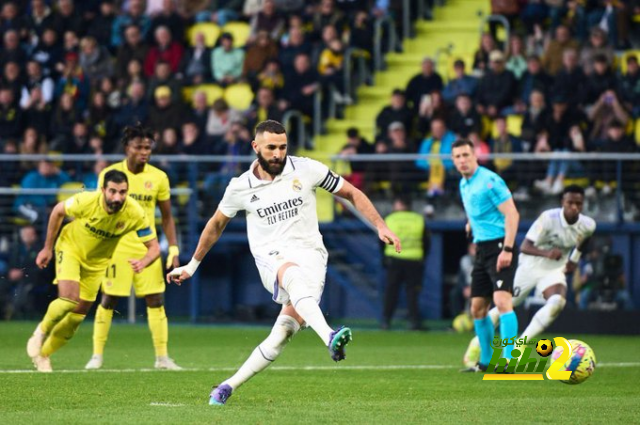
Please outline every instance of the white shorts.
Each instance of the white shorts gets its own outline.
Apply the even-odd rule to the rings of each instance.
[[[559,284],[566,286],[566,276],[564,273],[564,263],[561,267],[554,269],[546,269],[535,267],[519,266],[516,272],[514,282],[514,294],[513,305],[516,306],[522,303],[533,289],[536,288],[538,293],[542,294],[545,290],[554,285]]]
[[[319,303],[324,289],[328,255],[325,249],[274,249],[267,253],[262,255],[253,255],[261,278],[262,284],[268,292],[272,294],[272,298],[276,303],[284,305],[288,304],[290,299],[289,295],[279,284],[277,278],[277,272],[285,263],[293,263],[298,265],[302,270],[306,278],[306,283],[314,299]]]

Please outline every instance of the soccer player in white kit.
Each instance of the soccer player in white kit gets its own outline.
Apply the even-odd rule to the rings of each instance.
[[[544,211],[532,225],[521,244],[519,262],[514,281],[514,307],[522,303],[534,288],[546,299],[545,305],[538,310],[521,336],[530,339],[534,338],[546,329],[562,311],[566,303],[566,293],[567,289],[566,274],[574,272],[582,252],[596,228],[596,222],[591,218],[581,214],[584,202],[584,190],[578,186],[572,185],[565,188],[562,195],[562,207]],[[480,349],[477,336],[469,344],[463,360],[465,364],[476,364],[479,357]],[[499,314],[494,307],[489,314],[495,326],[499,323]]]
[[[379,239],[388,244],[393,244],[399,253],[401,249],[400,240],[387,226],[366,195],[319,162],[306,158],[287,156],[287,136],[284,128],[279,122],[268,120],[258,124],[252,146],[257,156],[247,172],[231,180],[217,210],[204,229],[190,264],[175,269],[167,274],[167,280],[179,284],[191,277],[206,254],[219,238],[228,222],[241,210],[246,210],[248,239],[263,285],[272,295],[275,302],[282,305],[282,309],[269,336],[259,345],[235,374],[212,390],[209,405],[224,405],[233,392],[277,358],[291,338],[305,323],[315,331],[329,350],[332,359],[336,362],[345,359],[345,347],[351,339],[351,330],[345,326],[334,330],[327,323],[319,306],[324,286],[328,254],[319,231],[316,207],[316,189],[320,187],[350,201],[359,212],[377,228]]]

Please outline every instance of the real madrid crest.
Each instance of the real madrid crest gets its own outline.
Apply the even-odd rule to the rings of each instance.
[[[293,180],[292,187],[294,191],[298,192],[302,190],[302,185],[300,181],[297,178]]]

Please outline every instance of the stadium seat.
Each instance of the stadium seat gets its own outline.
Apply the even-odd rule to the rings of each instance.
[[[215,84],[200,84],[202,85],[184,87],[182,91],[184,101],[189,104],[193,106],[193,96],[197,91],[201,91],[205,92],[207,99],[207,103],[210,107],[214,101],[224,96],[224,89],[219,86]]]
[[[640,50],[627,50],[629,51],[625,51],[621,58],[619,63],[620,67],[620,70],[623,75],[626,74],[627,70],[627,65],[626,63],[627,57],[634,55],[640,60]]]
[[[176,197],[177,198],[177,202],[179,206],[184,207],[188,204],[190,196],[189,194],[181,194]],[[181,189],[187,189],[190,187],[188,182],[182,182],[175,185],[176,188]]]
[[[204,34],[205,40],[205,45],[210,48],[215,46],[221,31],[219,26],[213,23],[209,22],[201,22],[203,23],[198,23],[190,27],[187,32],[187,35],[190,46],[195,46],[196,35],[200,32]]]
[[[85,185],[81,182],[69,182],[63,184],[60,189],[70,190],[74,190],[78,192],[84,191]],[[59,192],[57,196],[57,202],[63,202],[75,194],[74,192]]]
[[[507,131],[510,134],[517,137],[520,137],[522,133],[522,127],[523,117],[520,115],[513,114],[506,117]],[[495,123],[493,120],[491,123],[491,137],[495,138],[498,134],[497,128]]]
[[[223,88],[215,84],[203,84],[196,87],[194,93],[197,91],[203,91],[206,95],[208,105],[212,105],[215,101],[224,96],[224,92]]]
[[[227,32],[232,34],[234,42],[234,47],[239,48],[244,47],[246,44],[251,32],[251,29],[249,24],[242,22],[228,22],[222,29],[222,33]]]
[[[241,111],[247,110],[250,107],[254,97],[254,95],[249,84],[242,83],[236,84],[227,87],[224,92],[224,98],[231,108]]]
[[[523,117],[520,115],[507,115],[507,129],[508,133],[516,137],[520,137],[522,133],[522,129]]]

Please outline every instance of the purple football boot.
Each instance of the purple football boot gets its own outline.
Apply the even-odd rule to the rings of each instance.
[[[210,396],[209,405],[225,405],[227,401],[232,394],[233,389],[227,384],[224,384],[213,388]]]
[[[351,329],[347,327],[342,326],[331,333],[330,337],[330,341],[328,345],[329,352],[332,359],[336,362],[346,359],[345,349],[347,344],[352,340],[352,334]]]

